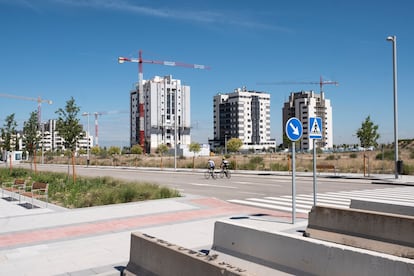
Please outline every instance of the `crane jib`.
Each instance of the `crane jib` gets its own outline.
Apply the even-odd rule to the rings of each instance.
[[[163,64],[169,66],[176,66],[176,63],[171,61],[164,61]]]

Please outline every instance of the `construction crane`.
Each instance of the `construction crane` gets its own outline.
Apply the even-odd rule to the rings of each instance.
[[[98,117],[102,115],[113,114],[117,114],[128,113],[128,111],[102,111],[100,112],[95,112],[93,113],[95,120],[94,122],[95,126],[95,146],[99,146],[98,133],[99,133],[98,118]]]
[[[102,115],[102,112],[94,112],[93,115],[94,113],[95,121],[95,146],[99,146],[98,135],[98,116]]]
[[[340,84],[336,81],[323,80],[322,76],[320,76],[320,80],[317,82],[288,82],[290,81],[282,82],[261,82],[257,84],[262,85],[289,85],[302,84],[306,84],[319,85],[320,87],[320,92],[323,93],[323,86],[326,85],[333,85],[337,86]]]
[[[196,69],[210,69],[210,67],[204,65],[194,64],[188,64],[179,62],[169,61],[145,60],[142,57],[142,50],[139,50],[139,58],[134,58],[118,57],[118,63],[133,62],[138,63],[139,69],[139,73],[138,77],[139,81],[138,93],[139,109],[139,143],[145,151],[145,143],[144,122],[144,106],[143,85],[143,63],[154,64],[169,66],[178,66]]]
[[[40,128],[41,122],[41,104],[44,103],[50,104],[54,103],[50,100],[43,99],[39,96],[38,98],[34,98],[22,96],[15,95],[9,94],[4,94],[0,93],[0,97],[4,97],[18,99],[32,101],[36,101],[38,104],[38,123]]]

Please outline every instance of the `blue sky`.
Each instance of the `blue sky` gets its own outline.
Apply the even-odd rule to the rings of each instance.
[[[99,140],[101,145],[129,145],[129,92],[138,78],[138,68],[136,63],[117,64],[117,56],[136,58],[141,48],[144,59],[175,61],[208,65],[212,70],[203,70],[147,64],[143,65],[144,80],[157,76],[171,75],[191,87],[192,139],[203,144],[213,137],[212,97],[219,92],[227,93],[245,85],[249,90],[265,91],[271,94],[271,137],[281,143],[282,131],[282,107],[291,92],[303,90],[319,91],[319,86],[310,84],[278,85],[263,85],[264,82],[318,82],[321,75],[324,80],[338,81],[340,86],[324,85],[324,91],[333,108],[334,144],[358,143],[355,133],[368,115],[379,126],[380,142],[393,142],[393,126],[392,43],[385,40],[388,35],[397,35],[398,77],[398,122],[400,138],[414,138],[414,132],[410,110],[412,105],[411,80],[414,76],[414,38],[412,28],[414,24],[414,2],[402,0],[390,1],[304,1],[255,1],[239,0],[195,1],[71,0],[0,0],[0,93],[52,100],[52,105],[42,104],[42,120],[56,118],[56,110],[65,106],[66,102],[72,95],[82,112],[109,112],[99,118]],[[36,102],[1,97],[0,126],[8,115],[14,112],[20,129],[31,112],[37,109]],[[81,117],[81,122],[86,126],[86,117]],[[94,121],[91,116],[90,123],[92,133]]]

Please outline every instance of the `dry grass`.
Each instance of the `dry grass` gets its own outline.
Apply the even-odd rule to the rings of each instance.
[[[338,171],[344,173],[359,173],[388,174],[394,172],[393,149],[391,145],[377,151],[355,152],[327,153],[321,153],[317,155],[317,164],[331,164],[335,165]],[[229,156],[230,165],[232,169],[241,169],[275,171],[285,171],[290,170],[290,153],[267,153],[258,155],[250,154],[238,154]],[[135,155],[131,154],[104,157],[91,155],[90,165],[107,166],[153,167],[168,168],[174,168],[174,156]],[[404,160],[404,174],[414,174],[414,140],[402,140],[399,144],[399,159]],[[193,157],[177,157],[177,168],[207,168],[207,159],[212,158],[218,166],[221,162],[222,155],[218,156],[206,157],[195,157],[193,166]],[[300,172],[312,171],[313,165],[313,153],[296,153],[296,170]],[[49,157],[45,159],[46,163],[69,164],[68,157]],[[86,165],[86,156],[75,158],[78,165]]]
[[[377,160],[376,156],[381,155],[381,151],[368,151],[366,152],[326,153],[317,154],[317,164],[333,164],[341,173],[364,173],[364,168],[366,173],[381,174],[394,173],[394,160]],[[247,169],[273,171],[285,171],[290,169],[290,154],[286,153],[267,153],[258,155],[243,155],[239,154],[235,155],[231,155],[228,159],[232,169]],[[103,158],[96,156],[91,156],[90,165],[115,166],[147,167],[174,168],[174,156],[166,156],[162,157],[156,156],[130,155],[121,155],[113,157]],[[313,165],[313,153],[296,153],[296,171],[301,172],[312,171]],[[222,155],[218,156],[206,157],[196,157],[194,161],[194,168],[207,168],[207,159],[212,158],[218,166],[221,162]],[[412,157],[413,148],[406,148],[401,150],[400,159],[404,160],[404,167],[409,167],[414,168],[414,160]],[[193,168],[193,157],[184,158],[179,156],[177,163],[177,168]],[[53,163],[68,164],[68,158],[54,157],[47,160],[48,163]],[[86,157],[77,157],[77,164],[86,165]]]

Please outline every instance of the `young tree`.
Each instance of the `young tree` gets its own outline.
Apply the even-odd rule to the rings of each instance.
[[[96,155],[98,155],[99,154],[101,150],[99,146],[95,146],[90,149],[91,153],[91,154]]]
[[[192,142],[189,146],[189,151],[194,153],[193,158],[193,170],[195,167],[195,157],[196,153],[200,152],[201,148],[200,144],[196,142]]]
[[[32,111],[34,112],[31,112],[30,117],[28,121],[24,122],[23,131],[24,138],[23,139],[25,145],[25,149],[29,152],[29,156],[32,156],[32,159],[34,163],[35,169],[35,173],[36,171],[36,151],[40,140],[40,136],[38,134],[39,125],[38,122],[38,115],[36,111]]]
[[[227,143],[227,150],[230,152],[235,152],[239,151],[239,150],[243,144],[243,142],[238,138],[231,138]]]
[[[160,166],[162,169],[163,164],[162,163],[164,153],[168,152],[169,149],[167,145],[163,144],[159,144],[156,150],[157,154],[158,152],[161,156]]]
[[[110,146],[108,150],[108,154],[113,155],[117,155],[121,154],[121,148],[117,146]]]
[[[59,108],[56,112],[59,116],[59,117],[56,123],[56,128],[59,134],[63,139],[65,148],[71,152],[72,165],[73,177],[74,184],[76,180],[75,167],[75,157],[76,147],[82,128],[79,122],[78,114],[81,108],[77,106],[73,97],[66,102],[65,108]]]
[[[132,146],[131,149],[131,153],[134,154],[141,154],[143,153],[143,149],[142,148],[139,144],[136,144]]]
[[[1,136],[4,142],[3,143],[3,148],[8,151],[12,151],[13,139],[13,135],[16,135],[16,130],[17,124],[15,120],[15,113],[13,113],[6,117],[4,125],[4,128],[1,129]],[[18,149],[17,137],[15,137],[14,146],[16,147],[13,149]]]
[[[374,124],[371,120],[370,116],[368,116],[363,123],[362,122],[361,128],[358,129],[356,134],[360,141],[361,146],[365,148],[378,145],[377,140],[378,140],[380,136],[378,132],[378,125],[374,125]]]

